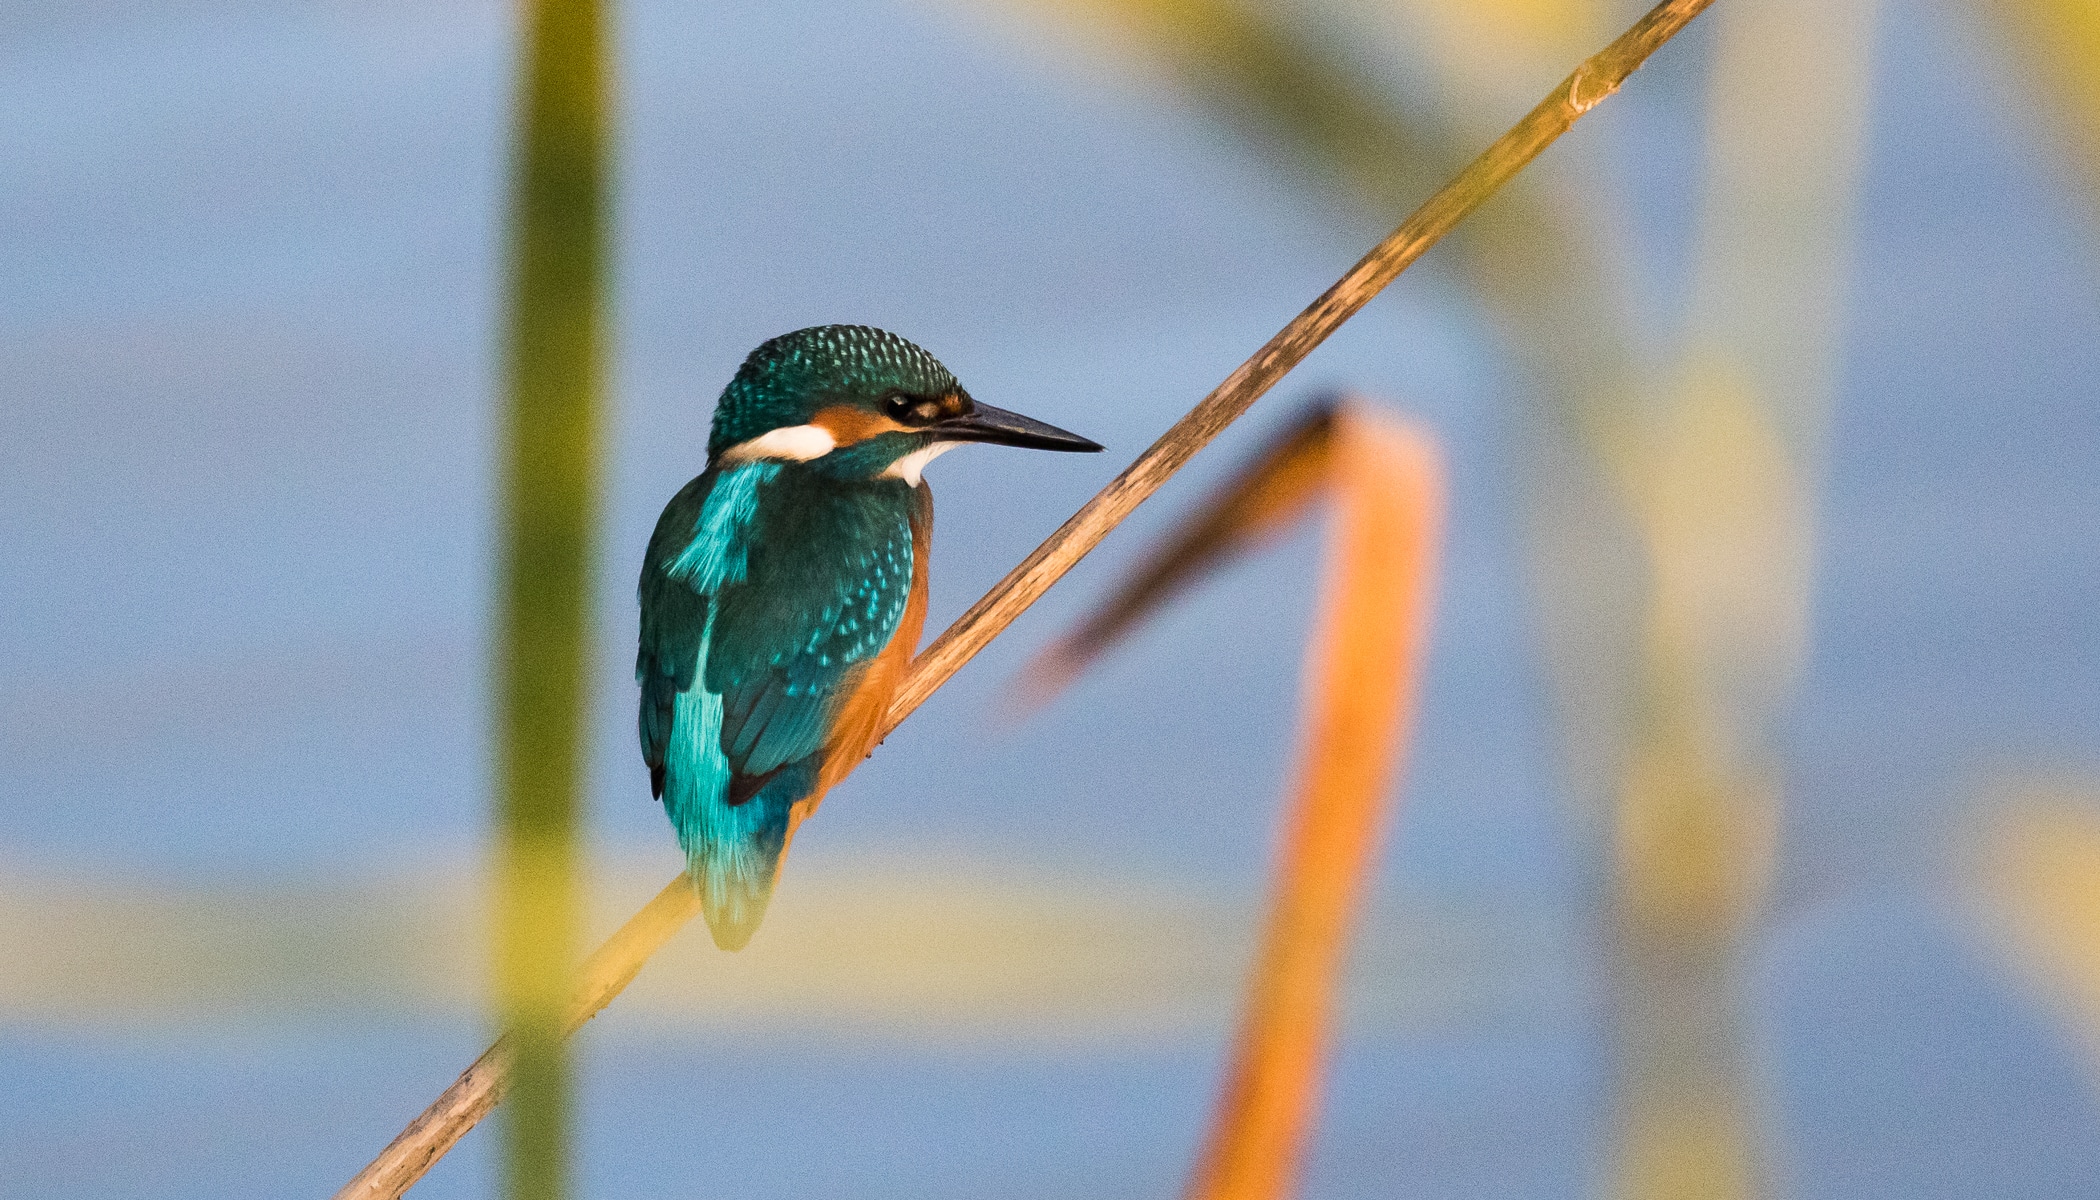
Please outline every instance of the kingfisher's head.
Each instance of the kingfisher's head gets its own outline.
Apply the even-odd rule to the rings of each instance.
[[[970,441],[1063,451],[1100,451],[1098,443],[1020,415],[976,403],[946,368],[920,347],[893,334],[865,326],[833,325],[802,329],[765,342],[749,355],[718,401],[708,448],[712,464],[765,459],[797,461],[842,478],[897,477],[916,487],[925,464],[946,449]]]

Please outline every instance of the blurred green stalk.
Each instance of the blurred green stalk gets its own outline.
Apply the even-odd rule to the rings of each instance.
[[[505,1124],[504,1185],[515,1200],[555,1200],[567,1191],[570,1108],[561,1023],[581,939],[576,835],[585,726],[590,575],[598,497],[602,310],[606,259],[607,89],[602,15],[596,0],[528,0],[522,58],[521,122],[512,195],[507,365],[509,394],[503,478],[502,628],[499,661],[498,995],[517,1055]]]

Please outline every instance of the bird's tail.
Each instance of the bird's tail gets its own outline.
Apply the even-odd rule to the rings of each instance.
[[[739,950],[747,944],[764,917],[791,830],[793,806],[815,789],[818,765],[814,757],[782,767],[740,803],[731,804],[729,794],[717,793],[683,806],[675,802],[683,797],[669,796],[680,840],[687,854],[689,875],[700,895],[704,915],[715,943],[723,950]]]

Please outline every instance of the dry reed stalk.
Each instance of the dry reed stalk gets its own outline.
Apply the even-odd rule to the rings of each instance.
[[[885,734],[901,722],[1192,457],[1365,304],[1592,108],[1616,91],[1645,60],[1714,0],[1664,0],[1598,54],[1593,55],[1163,435],[918,656],[886,719]],[[389,1200],[400,1195],[495,1105],[506,1082],[509,1059],[500,1040],[336,1195],[339,1200]],[[671,897],[683,878],[670,885],[587,963],[571,1013],[579,1025],[617,995],[651,953],[697,912],[697,904]]]

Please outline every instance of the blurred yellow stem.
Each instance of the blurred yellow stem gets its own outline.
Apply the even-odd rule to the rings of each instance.
[[[1661,388],[1641,432],[1624,440],[1622,488],[1649,567],[1634,695],[1617,800],[1614,992],[1621,1085],[1615,1191],[1626,1200],[1737,1200],[1763,1192],[1755,1090],[1740,1019],[1740,957],[1763,912],[1776,854],[1781,800],[1774,735],[1806,653],[1816,470],[1836,380],[1853,206],[1863,149],[1875,0],[1767,0],[1720,13],[1709,99],[1708,171],[1682,366]]]
[[[497,690],[498,903],[495,907],[498,991],[502,1023],[515,1045],[513,1105],[504,1126],[503,1185],[513,1200],[558,1200],[567,1193],[570,1113],[567,1064],[560,1021],[581,939],[579,869],[575,841],[584,749],[590,588],[600,476],[601,325],[606,253],[604,219],[608,151],[604,43],[597,0],[532,0],[524,12],[518,140],[512,190],[507,419],[502,497],[503,548]]]
[[[2033,89],[2052,111],[2069,150],[2068,158],[2084,173],[2088,201],[2100,210],[2100,6],[2089,0],[1976,0],[1976,6],[1993,18],[2018,63],[2015,80]]]

